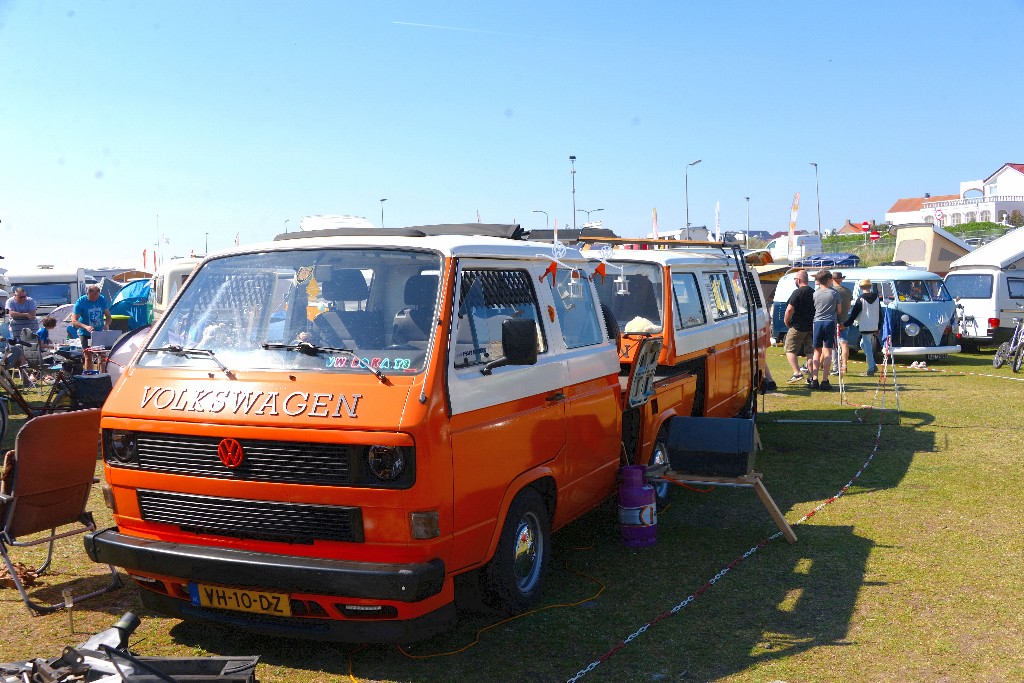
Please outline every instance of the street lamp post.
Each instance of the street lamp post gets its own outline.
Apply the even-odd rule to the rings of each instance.
[[[604,211],[603,207],[598,209],[590,210],[579,209],[575,210],[578,212],[582,212],[587,214],[587,223],[590,223],[590,214],[594,212]]]
[[[381,212],[381,226],[383,229],[384,225],[384,204],[387,200],[387,198],[382,198],[378,201],[380,202]]]
[[[745,197],[746,205],[746,229],[745,244],[745,248],[749,250],[750,215],[750,196]]]
[[[543,213],[545,216],[546,221],[545,226],[547,230],[549,226],[549,219],[548,212],[541,210],[534,210],[531,212],[536,213]]]
[[[285,233],[288,233],[288,225],[290,221],[289,219],[286,219],[284,222]]]
[[[684,171],[685,191],[685,218],[686,222],[685,227],[685,237],[688,241],[690,238],[689,228],[690,226],[688,204],[688,171],[689,167],[699,164],[703,160],[699,159],[687,164],[687,165]]]
[[[820,199],[818,175],[818,164],[815,162],[808,162],[813,166],[815,171],[816,193],[817,219],[817,230],[819,237],[821,234],[820,205]]]
[[[205,235],[204,251],[204,255],[208,254],[208,238],[209,232],[206,232]]]
[[[571,154],[569,157],[571,164],[572,192],[573,223],[573,227],[574,231],[576,228],[575,211],[576,213],[575,200],[575,184],[574,186],[575,171],[574,164],[577,157]]]

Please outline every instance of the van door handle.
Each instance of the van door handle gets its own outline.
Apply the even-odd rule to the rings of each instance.
[[[566,396],[561,392],[560,392],[547,396],[546,401],[553,402],[565,400]]]

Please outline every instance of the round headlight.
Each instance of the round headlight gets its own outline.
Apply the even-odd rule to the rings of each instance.
[[[389,482],[398,479],[406,469],[406,458],[404,449],[400,447],[378,445],[367,448],[367,465],[372,474],[382,481]]]
[[[122,464],[137,464],[138,460],[138,451],[136,437],[134,432],[122,430],[109,430],[108,435],[107,444],[109,457]]]
[[[907,335],[911,337],[917,336],[921,330],[920,326],[916,323],[909,323],[905,325],[904,330]]]

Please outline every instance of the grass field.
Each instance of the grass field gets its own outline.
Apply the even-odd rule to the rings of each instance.
[[[1020,402],[1024,386],[1007,367],[993,371],[990,351],[930,363],[938,372],[897,368],[901,414],[885,413],[875,459],[845,495],[796,528],[797,544],[775,540],[736,566],[685,608],[653,625],[582,677],[581,681],[802,681],[1024,681],[1024,634],[1022,496],[1016,485],[1024,443]],[[555,552],[544,609],[479,633],[499,620],[491,614],[465,609],[452,632],[407,647],[322,644],[268,638],[169,620],[140,610],[134,586],[78,606],[72,635],[66,614],[30,618],[13,589],[0,589],[0,661],[57,655],[62,648],[112,624],[123,611],[135,610],[143,619],[132,646],[141,655],[262,655],[258,676],[262,682],[351,680],[364,681],[565,681],[607,653],[644,625],[679,604],[738,557],[776,531],[767,513],[751,490],[720,488],[709,492],[676,489],[671,506],[659,515],[658,544],[634,551],[620,545],[614,500],[554,536]],[[780,383],[779,390],[764,397],[758,426],[764,445],[755,465],[785,516],[793,522],[840,490],[872,455],[881,413],[842,404],[839,392],[812,392]],[[33,589],[38,597],[55,599],[66,585],[103,580],[82,552],[80,539],[60,543],[56,570]],[[880,404],[876,378],[853,376],[848,380],[848,404]],[[769,363],[777,380],[790,376],[780,348],[771,349]],[[95,490],[92,503],[101,525],[110,525],[110,516]],[[896,406],[891,384],[883,395],[887,408]],[[854,376],[866,367],[851,361]]]

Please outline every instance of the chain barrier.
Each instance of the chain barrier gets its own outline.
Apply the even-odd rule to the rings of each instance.
[[[767,546],[773,541],[783,536],[782,532],[778,531],[763,540],[735,559],[699,588],[674,607],[650,620],[599,658],[591,662],[583,669],[567,680],[567,683],[575,683],[659,622],[681,611],[713,586],[739,564]],[[891,355],[885,355],[883,361],[875,394],[876,401],[880,399],[879,422],[873,447],[866,461],[847,483],[833,496],[821,503],[790,526],[796,526],[803,523],[840,498],[849,490],[873,461],[880,447],[885,407],[885,391],[888,367],[892,367],[893,390],[897,403],[897,413],[899,401],[899,389],[896,382],[895,367]],[[858,414],[861,408],[874,408],[865,404],[855,411],[858,420],[863,421]]]
[[[1017,377],[987,373],[928,367],[916,367],[912,365],[905,364],[901,364],[893,367],[899,367],[904,369],[915,370],[922,372],[927,372],[947,374],[957,376],[971,376],[991,378],[1013,381],[1024,382],[1024,377]],[[850,361],[859,364],[865,361]]]

